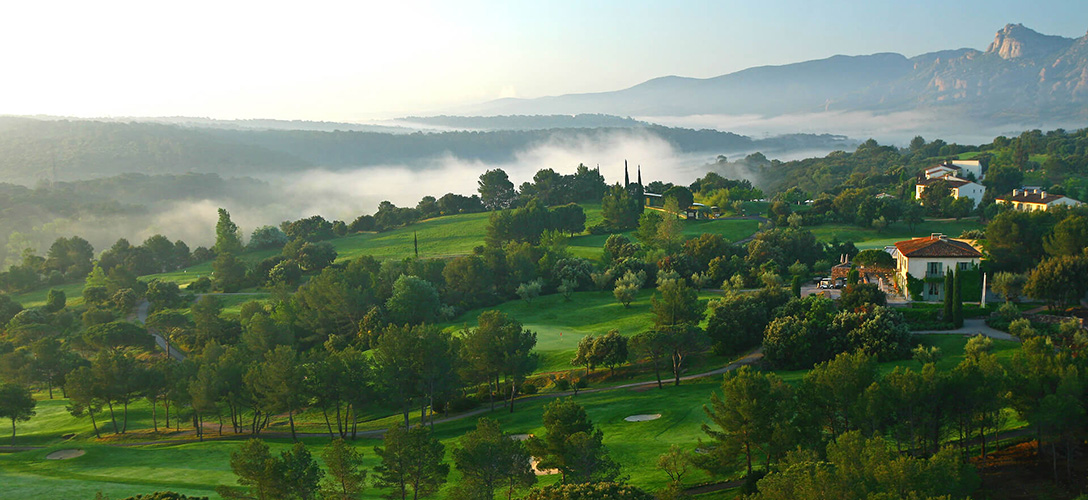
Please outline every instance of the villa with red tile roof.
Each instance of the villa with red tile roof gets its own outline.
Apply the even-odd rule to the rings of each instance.
[[[979,265],[983,254],[966,240],[953,239],[939,233],[934,233],[930,236],[897,242],[892,256],[896,259],[896,279],[900,285],[899,289],[908,295],[907,276],[926,281],[922,293],[923,300],[934,301],[943,299],[943,278],[950,269],[967,270]]]
[[[1023,211],[1029,211],[1040,210],[1045,211],[1055,206],[1063,205],[1070,206],[1080,205],[1081,202],[1063,195],[1055,194],[1036,188],[1014,189],[1012,194],[999,197],[996,198],[995,202],[1009,204],[1013,209]]]

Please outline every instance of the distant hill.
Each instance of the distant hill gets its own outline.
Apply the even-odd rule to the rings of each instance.
[[[475,130],[534,130],[564,128],[597,128],[601,127],[616,128],[643,127],[651,124],[646,122],[617,116],[601,114],[578,114],[576,115],[514,115],[492,116],[453,116],[447,115],[423,117],[414,116],[402,118],[396,121],[411,125],[436,126],[452,129]]]
[[[623,90],[527,99],[499,99],[466,110],[473,114],[549,114],[604,113],[625,116],[684,116],[700,114],[755,114],[767,116],[825,111],[857,111],[888,112],[921,109],[944,110],[983,119],[1088,119],[1088,35],[1075,39],[1041,34],[1019,24],[1009,24],[998,32],[987,50],[959,49],[924,54],[911,58],[893,53],[853,56],[837,56],[787,65],[758,67],[707,79],[672,76],[657,78]]]
[[[383,165],[405,165],[419,170],[441,165],[436,159],[450,157],[488,163],[515,161],[518,154],[536,146],[606,140],[617,134],[654,136],[671,144],[677,152],[714,155],[758,151],[768,154],[785,151],[846,148],[854,144],[843,136],[800,134],[758,139],[722,131],[685,129],[646,124],[636,127],[584,128],[558,128],[542,130],[464,131],[400,134],[355,131],[273,130],[183,126],[157,123],[48,120],[0,116],[0,181],[28,185],[43,181],[68,181],[106,177],[127,173],[161,174],[216,173],[226,176],[245,176],[296,171],[312,168],[341,169]]]

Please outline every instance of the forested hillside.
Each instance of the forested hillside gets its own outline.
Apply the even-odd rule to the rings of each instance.
[[[761,150],[768,153],[797,149],[834,149],[848,142],[842,136],[797,134],[777,138],[755,139],[727,132],[674,128],[652,125],[636,127],[580,128],[398,134],[352,131],[197,128],[154,123],[47,120],[8,117],[0,119],[0,181],[27,184],[45,180],[79,180],[127,173],[170,174],[193,172],[218,173],[224,176],[252,175],[289,172],[314,167],[332,169],[391,165],[420,170],[437,166],[440,159],[447,157],[490,163],[511,161],[527,149],[547,144],[570,145],[607,139],[612,137],[657,138],[670,144],[678,153],[703,152],[709,154]]]

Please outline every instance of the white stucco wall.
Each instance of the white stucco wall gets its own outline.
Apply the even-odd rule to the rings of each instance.
[[[909,299],[906,276],[908,272],[913,278],[925,280],[926,276],[926,272],[930,262],[937,262],[941,264],[940,270],[937,276],[942,277],[946,274],[949,269],[958,269],[959,263],[967,263],[969,268],[980,263],[980,258],[952,257],[921,257],[907,258],[897,251],[897,273],[902,290]]]

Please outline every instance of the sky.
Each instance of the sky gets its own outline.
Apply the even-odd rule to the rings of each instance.
[[[266,1],[99,2],[6,2],[0,10],[0,114],[93,117],[176,116],[358,121],[449,112],[463,105],[505,97],[532,97],[622,89],[659,76],[711,77],[754,66],[785,64],[835,55],[898,52],[909,57],[931,51],[967,47],[983,50],[1006,23],[1021,23],[1044,34],[1081,37],[1088,28],[1088,3],[1083,0],[990,0],[850,1],[846,0],[566,1]]]

